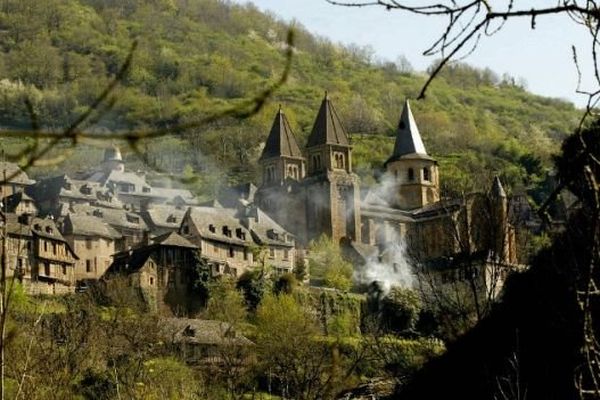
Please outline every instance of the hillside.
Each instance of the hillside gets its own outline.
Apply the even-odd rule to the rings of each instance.
[[[251,6],[239,6],[220,0],[4,0],[0,6],[0,45],[4,54],[0,60],[0,123],[7,129],[26,129],[32,124],[24,101],[28,97],[42,125],[57,130],[78,116],[103,88],[124,60],[134,39],[140,40],[130,73],[113,94],[114,106],[88,129],[119,130],[141,127],[168,127],[195,120],[213,109],[250,97],[280,75],[285,61],[285,39],[289,25]],[[324,90],[328,90],[354,140],[356,169],[365,184],[373,183],[373,170],[381,165],[391,150],[393,129],[405,98],[415,97],[426,77],[402,65],[373,62],[366,50],[340,47],[297,26],[293,70],[285,86],[277,92],[261,113],[245,121],[226,120],[180,135],[144,144],[151,159],[168,171],[189,175],[194,171],[205,172],[194,189],[208,196],[222,184],[256,179],[256,161],[278,104],[282,104],[302,145],[308,135]],[[532,95],[509,79],[499,79],[493,72],[477,70],[465,65],[454,65],[434,83],[425,101],[414,101],[412,107],[430,153],[440,159],[442,180],[455,190],[474,186],[494,173],[500,173],[510,186],[537,187],[559,143],[577,125],[579,112],[571,103]],[[71,171],[99,160],[100,149],[84,146],[58,168]],[[22,143],[4,140],[3,147],[13,151]],[[47,169],[31,171],[34,175],[53,173]]]

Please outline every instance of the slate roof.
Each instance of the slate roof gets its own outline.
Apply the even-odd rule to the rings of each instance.
[[[198,247],[177,233],[175,232],[171,232],[158,236],[152,239],[153,243],[158,245],[165,246],[181,247],[193,249],[197,249]]]
[[[250,218],[249,221],[249,228],[252,234],[253,239],[259,244],[265,244],[289,247],[294,247],[293,241],[283,239],[286,238],[292,238],[291,234],[273,220],[267,214],[257,207],[251,212],[254,213],[254,219]]]
[[[273,124],[262,153],[260,159],[264,159],[283,156],[288,157],[299,158],[303,157],[300,149],[287,119],[281,108],[280,108],[276,115]]]
[[[67,174],[56,176],[38,181],[30,190],[31,195],[36,199],[40,200],[59,197],[77,199],[92,202],[96,200],[99,192],[104,192],[104,189],[96,182],[85,181],[72,179]]]
[[[350,146],[348,137],[339,117],[328,95],[326,94],[322,102],[310,135],[307,143],[307,147],[312,147],[326,144],[344,146]]]
[[[177,343],[182,343],[204,345],[226,345],[249,346],[254,345],[254,343],[234,330],[231,325],[225,322],[214,320],[186,319],[184,318],[168,318],[163,325],[163,333]]]
[[[202,238],[218,241],[225,243],[234,244],[245,246],[253,244],[253,242],[250,231],[245,227],[237,216],[237,210],[226,208],[200,207],[191,207],[188,211],[190,220],[196,227]],[[223,233],[223,227],[226,227],[232,232],[229,237]],[[209,228],[212,224],[215,232],[211,232]],[[236,235],[238,231],[243,234],[241,238]]]
[[[74,235],[100,237],[110,239],[117,239],[123,237],[116,230],[101,219],[92,215],[71,213],[66,216],[63,223],[63,234],[68,235]]]
[[[4,171],[6,171],[6,176],[8,181],[12,183],[20,184],[25,185],[29,185],[35,183],[35,181],[28,178],[28,176],[17,164],[9,162],[0,162],[0,182],[1,184],[4,178]]]
[[[405,102],[404,106],[397,129],[395,145],[391,156],[384,164],[404,158],[419,158],[432,159],[427,153],[418,128],[410,107],[408,99]]]
[[[24,192],[17,192],[13,194],[2,199],[2,202],[5,208],[4,209],[8,212],[13,212],[16,208],[22,201],[26,201],[33,202],[34,200]]]
[[[154,227],[176,229],[181,225],[181,222],[186,212],[187,208],[177,207],[169,205],[152,205],[150,208],[140,213],[149,227]]]
[[[0,228],[5,222],[7,225],[7,232],[14,235],[21,236],[33,236],[29,225],[21,223],[17,214],[11,213],[4,213],[0,212]]]
[[[138,230],[147,230],[147,225],[141,215],[122,209],[116,209],[96,207],[89,207],[87,213],[101,219],[110,225],[115,228],[124,228]]]

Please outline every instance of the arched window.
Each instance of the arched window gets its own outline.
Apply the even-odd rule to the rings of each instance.
[[[430,172],[428,168],[426,167],[424,168],[423,169],[423,177],[424,181],[430,181]]]
[[[408,180],[410,181],[414,181],[414,172],[413,168],[409,168],[408,171]]]

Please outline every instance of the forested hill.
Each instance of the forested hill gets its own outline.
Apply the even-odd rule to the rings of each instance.
[[[115,106],[90,128],[101,130],[117,130],[138,127],[172,126],[197,119],[209,111],[253,95],[278,78],[285,64],[285,39],[290,26],[250,5],[241,6],[218,0],[3,0],[0,5],[0,44],[4,53],[0,59],[0,113],[4,127],[26,128],[31,124],[24,100],[29,97],[42,124],[55,130],[68,124],[100,93],[122,64],[134,39],[140,40],[130,72],[114,94]],[[259,115],[244,121],[225,120],[188,133],[184,139],[172,137],[147,144],[147,150],[160,166],[175,171],[210,171],[201,182],[205,190],[225,181],[232,183],[255,178],[257,158],[278,104],[282,104],[302,145],[309,131],[324,91],[328,90],[355,144],[355,166],[367,185],[371,179],[373,167],[379,166],[391,151],[393,130],[405,98],[415,98],[426,75],[413,72],[407,63],[375,63],[368,49],[341,47],[296,26],[293,69],[287,82]],[[540,177],[559,141],[576,126],[579,111],[568,102],[532,95],[511,80],[461,64],[448,69],[432,86],[427,99],[411,105],[429,151],[440,159],[442,179],[455,185],[471,183],[477,174],[499,172],[510,184],[530,184]],[[100,150],[84,148],[60,167],[68,171],[99,158]]]

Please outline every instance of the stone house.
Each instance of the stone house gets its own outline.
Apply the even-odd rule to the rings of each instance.
[[[23,192],[26,188],[35,183],[35,181],[30,179],[26,173],[16,164],[14,163],[2,161],[0,164],[0,199],[18,192]]]
[[[195,204],[195,199],[193,195],[189,190],[154,186],[147,181],[145,172],[138,172],[126,171],[124,162],[119,147],[113,146],[105,150],[103,161],[100,166],[89,172],[81,174],[79,177],[83,180],[92,182],[109,191],[115,194],[118,199],[131,210],[142,210],[147,208],[154,204],[163,204],[174,201],[183,202],[187,204]]]
[[[139,213],[145,221],[149,231],[152,235],[157,236],[171,232],[177,232],[179,229],[183,218],[187,210],[187,206],[182,206],[166,205],[160,204],[162,205],[152,205]]]
[[[96,280],[102,277],[113,261],[113,255],[116,251],[115,244],[122,238],[121,234],[101,219],[92,215],[82,214],[68,214],[62,222],[61,231],[65,239],[78,256],[74,269],[74,278],[77,285],[82,285],[87,281]]]
[[[35,201],[23,191],[22,191],[11,194],[12,195],[5,197],[2,201],[4,207],[4,211],[10,213],[14,213],[18,215],[26,214],[34,216],[38,214],[38,210],[35,204]]]
[[[225,361],[223,356],[225,355],[228,363],[233,363],[228,367],[240,366],[250,361],[247,349],[255,344],[238,332],[229,324],[223,321],[180,318],[171,318],[164,321],[162,335],[167,346],[179,354],[185,362],[193,366],[206,367],[218,367]]]
[[[40,180],[28,189],[28,194],[35,200],[40,212],[44,215],[52,215],[57,219],[71,212],[76,212],[78,208],[92,206],[96,206],[106,208],[123,208],[123,206],[110,191],[102,187],[98,183],[73,179],[67,175],[63,174],[58,176]]]
[[[50,218],[38,218],[25,214],[21,215],[6,213],[0,214],[1,230],[6,230],[7,238],[6,244],[7,258],[7,276],[17,278],[29,292],[35,294],[60,294],[74,291],[74,265],[78,258],[60,232],[54,221]],[[0,249],[0,253],[5,250]]]
[[[202,257],[210,266],[213,275],[228,274],[238,276],[247,270],[259,266],[272,267],[272,273],[292,272],[295,262],[295,244],[294,237],[279,225],[260,209],[254,206],[241,204],[237,209],[231,208],[209,207],[191,207],[186,213],[181,224],[180,233],[198,246]]]
[[[143,218],[137,213],[122,209],[117,209],[98,207],[85,207],[86,213],[101,220],[117,232],[121,236],[115,240],[115,251],[119,252],[133,247],[143,242],[149,236],[148,228]]]
[[[199,310],[204,300],[198,294],[196,290],[196,282],[198,278],[198,273],[197,269],[199,265],[198,247],[174,231],[154,238],[146,244],[115,254],[113,263],[105,275],[108,278],[117,274],[128,277],[130,284],[140,289],[141,294],[146,302],[163,313],[180,316],[193,314]]]

